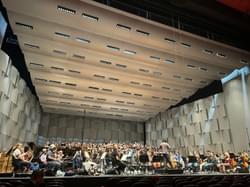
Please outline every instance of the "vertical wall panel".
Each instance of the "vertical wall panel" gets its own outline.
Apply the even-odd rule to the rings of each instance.
[[[39,136],[41,140],[40,143],[44,143],[46,140],[51,141],[54,136],[54,141],[58,141],[58,137],[74,141],[87,142],[110,142],[108,141],[117,142],[129,142],[127,143],[136,142],[143,142],[143,123],[139,123],[127,121],[107,119],[103,119],[87,117],[83,117],[68,115],[64,115],[48,113],[43,113],[41,122],[41,126],[48,126],[50,130],[46,133],[44,129],[39,127]],[[64,136],[63,128],[66,129]],[[55,133],[55,129],[57,129],[57,134]],[[82,129],[83,131],[83,138],[82,135]]]

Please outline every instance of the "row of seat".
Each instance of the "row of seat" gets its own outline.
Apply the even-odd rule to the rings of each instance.
[[[127,177],[125,176],[113,177],[109,176],[101,177],[75,177],[53,178],[45,178],[45,182],[47,187],[65,187],[80,186],[103,187],[156,187],[250,187],[250,175],[246,174],[242,175],[182,175],[174,176],[176,175],[156,176],[131,176]],[[8,178],[10,179],[0,180],[0,187],[24,187],[28,180],[28,178],[18,178],[20,179],[12,178]]]
[[[105,182],[104,187],[113,187],[117,186],[122,187],[246,187],[250,186],[250,177],[249,175],[241,176],[233,176],[227,175],[229,176],[193,176],[163,177],[146,177],[138,179],[139,178],[128,178],[124,179],[112,178],[109,179]]]

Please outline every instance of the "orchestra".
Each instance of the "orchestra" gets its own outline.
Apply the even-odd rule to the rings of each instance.
[[[21,144],[13,145],[12,152],[14,172],[26,172],[38,169],[42,169],[55,175],[58,170],[66,173],[70,171],[76,174],[81,173],[89,175],[116,174],[123,174],[154,173],[155,170],[160,169],[179,169],[193,173],[204,172],[218,172],[222,173],[231,172],[248,172],[249,164],[249,160],[247,152],[243,152],[238,156],[229,152],[219,155],[207,150],[206,154],[201,154],[197,151],[190,152],[185,158],[178,150],[173,150],[169,144],[164,140],[158,147],[147,145],[137,144],[139,143],[129,144],[108,143],[100,144],[83,144],[79,143],[47,144],[40,148],[39,151],[32,150],[32,148]],[[37,155],[33,154],[37,151]]]

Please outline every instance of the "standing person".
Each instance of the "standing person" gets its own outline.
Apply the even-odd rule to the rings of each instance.
[[[169,164],[169,165],[172,169],[172,164],[170,160],[170,156],[169,154],[171,147],[167,142],[166,140],[162,140],[162,142],[160,144],[160,150],[163,156],[164,164],[166,168],[167,164]]]
[[[76,151],[72,159],[73,161],[73,169],[79,170],[80,168],[81,170],[83,158],[82,157],[81,147],[77,147],[76,150]]]

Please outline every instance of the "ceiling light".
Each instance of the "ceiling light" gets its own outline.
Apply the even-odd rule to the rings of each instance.
[[[160,59],[160,57],[154,56],[150,56],[151,59],[159,61]]]
[[[71,9],[58,5],[57,8],[58,10],[66,13],[72,14],[76,14],[76,11],[72,9]]]
[[[100,19],[98,17],[90,15],[91,14],[82,13],[82,17],[86,18],[93,21],[97,21]]]
[[[64,51],[59,50],[55,49],[54,48],[53,52],[58,54],[65,55],[66,55],[66,52]]]
[[[114,46],[108,45],[106,47],[114,51],[119,51],[121,49],[119,48]]]
[[[65,38],[69,38],[70,36],[70,35],[63,33],[59,32],[55,32],[54,34],[59,37]]]
[[[16,22],[16,25],[23,27],[27,29],[33,30],[33,26],[31,25],[25,24],[20,22]]]
[[[76,41],[78,41],[78,42],[87,44],[90,43],[90,40],[84,38],[78,37],[76,37]]]
[[[26,43],[24,43],[24,46],[26,46],[30,48],[39,49],[41,48],[37,45]]]
[[[186,43],[181,43],[182,46],[189,48],[191,47],[191,45]]]
[[[72,57],[81,59],[85,59],[85,56],[80,55],[76,54],[75,55],[74,53]]]
[[[221,58],[226,58],[226,55],[221,53],[216,53],[216,57],[217,56]]]
[[[131,27],[125,25],[119,24],[116,25],[117,27],[118,28],[129,31],[131,30]]]
[[[203,49],[202,51],[207,54],[212,54],[214,52],[212,51],[207,49]]]
[[[145,31],[139,30],[138,29],[135,31],[145,36],[149,36],[151,34]]]
[[[164,62],[170,64],[174,64],[176,62],[174,61],[169,59],[165,59]]]
[[[163,39],[169,42],[173,43],[177,42],[173,39],[169,38],[165,38]]]
[[[126,54],[133,55],[137,54],[136,53],[135,51],[127,50],[122,51]]]
[[[246,65],[248,64],[247,60],[242,59],[242,60],[239,61],[243,64],[247,64]]]

